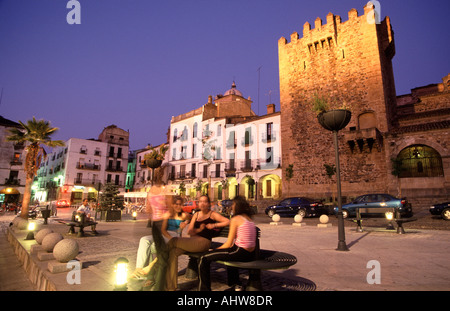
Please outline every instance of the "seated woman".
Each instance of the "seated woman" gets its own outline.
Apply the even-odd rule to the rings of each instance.
[[[256,239],[256,228],[254,223],[251,218],[253,212],[245,198],[239,196],[233,199],[232,210],[234,215],[230,222],[229,234],[226,242],[221,246],[202,255],[198,263],[199,269],[199,291],[211,291],[210,268],[210,263],[217,260],[230,261],[250,261],[254,260],[255,254],[254,254]],[[233,285],[240,288],[238,269],[228,267],[228,281],[229,285]]]
[[[209,197],[204,195],[199,198],[199,205],[200,211],[194,214],[188,229],[189,238],[173,238],[168,242],[169,254],[168,266],[166,274],[166,290],[177,290],[178,263],[178,256],[186,252],[206,252],[210,247],[212,238],[217,235],[218,228],[223,228],[229,224],[229,220],[218,213],[211,210],[211,203]]]
[[[170,205],[168,211],[163,215],[163,219],[161,231],[163,239],[166,243],[173,237],[181,236],[182,230],[186,227],[190,220],[191,216],[182,211],[183,200],[179,197],[176,197],[172,205]],[[148,276],[152,266],[153,266],[156,261],[156,251],[155,244],[152,238],[152,234],[141,238],[138,250],[136,269],[132,275],[132,278],[144,278]]]

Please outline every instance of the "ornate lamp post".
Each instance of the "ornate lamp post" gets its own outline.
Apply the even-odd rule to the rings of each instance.
[[[344,128],[349,122],[351,118],[351,113],[349,110],[341,109],[332,110],[320,113],[317,117],[320,124],[324,128],[333,132],[333,136],[335,148],[336,168],[337,184],[338,206],[338,241],[339,239],[337,250],[340,251],[349,251],[345,241],[345,236],[344,223],[342,211],[342,201],[341,192],[340,171],[339,152],[338,143],[338,131]]]

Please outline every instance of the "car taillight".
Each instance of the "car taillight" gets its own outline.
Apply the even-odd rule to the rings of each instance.
[[[315,207],[318,206],[318,203],[314,203],[310,204],[311,207]]]
[[[406,199],[402,199],[401,202],[402,205],[405,205],[407,203]]]

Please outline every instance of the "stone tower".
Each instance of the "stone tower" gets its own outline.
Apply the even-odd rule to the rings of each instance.
[[[359,16],[357,10],[353,9],[348,12],[348,20],[343,22],[340,17],[329,12],[324,25],[319,17],[315,21],[313,29],[307,21],[303,27],[303,38],[296,32],[292,33],[289,42],[283,37],[278,40],[279,56],[280,93],[283,175],[289,165],[294,164],[294,175],[289,183],[290,195],[298,195],[316,197],[329,197],[335,189],[335,177],[329,178],[323,164],[334,165],[334,149],[331,132],[322,128],[317,121],[316,113],[312,111],[311,98],[315,92],[332,98],[338,103],[345,102],[352,112],[352,118],[348,126],[340,132],[339,138],[341,161],[342,190],[344,196],[354,196],[364,190],[379,191],[383,192],[387,191],[388,170],[390,159],[385,150],[383,136],[396,124],[396,95],[391,61],[395,53],[394,36],[389,17],[377,24],[374,20],[374,10],[370,3],[364,7],[364,14]],[[283,177],[283,193],[287,192],[287,180]]]

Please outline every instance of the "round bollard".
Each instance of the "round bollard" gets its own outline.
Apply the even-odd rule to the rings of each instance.
[[[321,215],[319,219],[320,223],[324,224],[328,223],[329,219],[330,218],[326,215]]]
[[[13,224],[20,230],[26,230],[28,225],[28,220],[24,219],[19,216],[13,220]]]
[[[59,233],[48,233],[44,238],[42,242],[42,246],[44,250],[48,252],[52,252],[55,246],[59,241],[63,240],[63,236]]]
[[[303,219],[303,217],[301,215],[297,214],[296,216],[295,214],[294,221],[297,223],[301,223]]]
[[[75,240],[71,239],[63,239],[56,244],[53,249],[53,254],[56,260],[62,263],[68,262],[72,260],[77,256],[79,252],[79,248],[78,244]]]
[[[36,234],[35,237],[36,242],[41,245],[43,240],[45,237],[47,235],[54,232],[52,231],[54,230],[47,228],[39,230]]]
[[[279,216],[281,215],[275,214],[272,217],[272,222],[270,222],[270,225],[280,225],[283,223],[281,222],[280,221],[281,217]]]

